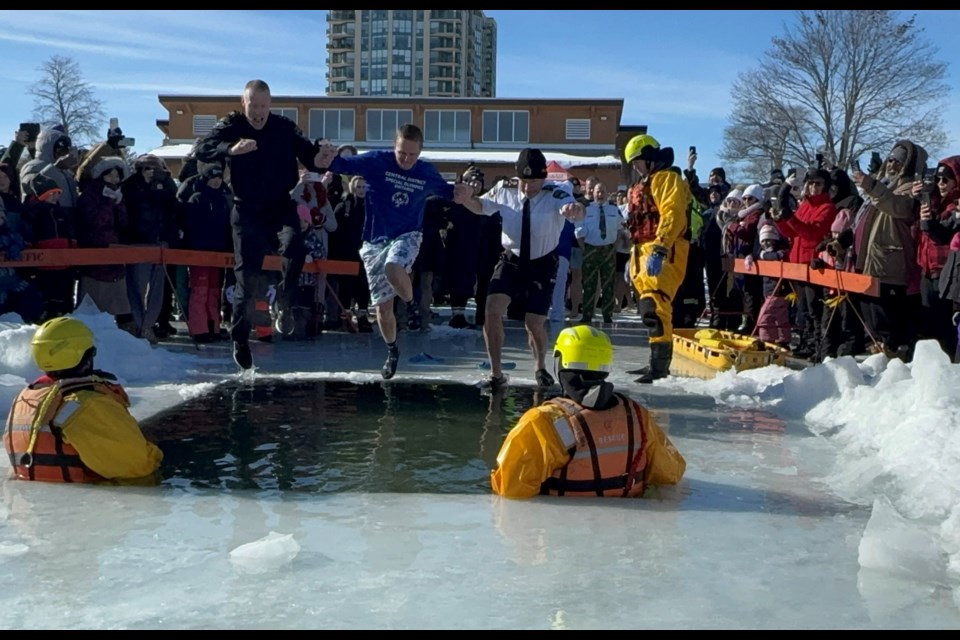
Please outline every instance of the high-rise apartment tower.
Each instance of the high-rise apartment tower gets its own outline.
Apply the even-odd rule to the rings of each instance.
[[[328,10],[327,15],[327,96],[371,96],[496,97],[496,22],[478,10]]]

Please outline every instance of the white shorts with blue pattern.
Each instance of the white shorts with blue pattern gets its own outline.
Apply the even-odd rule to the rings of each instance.
[[[387,263],[393,263],[402,266],[407,273],[411,273],[422,242],[422,231],[412,231],[403,234],[393,239],[380,242],[363,242],[359,253],[364,265],[369,287],[371,304],[378,305],[389,301],[396,296],[396,291],[387,279],[385,271]]]

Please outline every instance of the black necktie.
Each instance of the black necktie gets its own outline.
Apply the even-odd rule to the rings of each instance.
[[[523,204],[522,217],[520,248],[520,253],[519,258],[521,267],[525,267],[529,264],[530,258],[530,221],[531,215],[529,199],[525,199]]]
[[[605,239],[607,231],[604,211],[603,208],[603,203],[599,204],[598,203],[598,207],[600,215],[600,220],[599,224],[601,239]]]

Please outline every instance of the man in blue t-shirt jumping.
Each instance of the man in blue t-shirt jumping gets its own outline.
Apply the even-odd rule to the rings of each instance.
[[[395,374],[399,358],[396,321],[393,309],[393,297],[398,296],[409,305],[413,300],[413,289],[410,274],[420,248],[425,204],[429,196],[436,195],[449,200],[453,199],[453,186],[447,183],[432,164],[419,160],[424,140],[421,128],[406,123],[396,131],[393,150],[370,151],[350,157],[336,156],[336,147],[326,144],[320,152],[330,171],[336,174],[363,176],[367,184],[365,217],[360,254],[368,280],[371,302],[376,307],[378,324],[388,349],[388,355],[381,372],[384,379],[391,379]]]

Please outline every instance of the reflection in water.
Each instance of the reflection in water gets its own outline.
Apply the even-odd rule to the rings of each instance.
[[[458,384],[357,384],[340,381],[273,381],[247,385],[223,384],[206,397],[200,397],[143,422],[144,432],[164,450],[163,476],[165,483],[201,487],[320,492],[489,493],[489,475],[505,433],[534,401],[532,388],[512,387],[486,398],[476,388]]]

